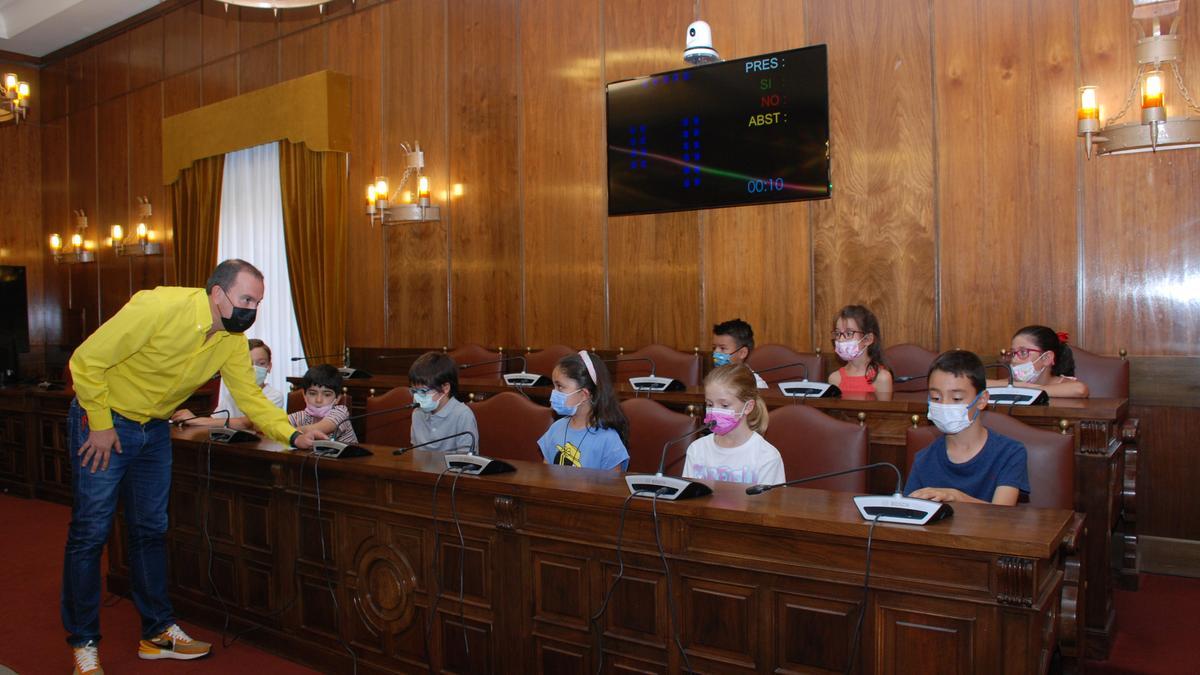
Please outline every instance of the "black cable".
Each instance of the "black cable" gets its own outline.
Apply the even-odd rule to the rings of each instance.
[[[337,634],[339,643],[352,659],[352,673],[357,674],[357,655],[345,640],[342,634],[341,627],[340,605],[337,598],[330,575],[329,568],[325,563],[326,557],[326,546],[322,523],[322,510],[319,483],[319,474],[318,467],[321,455],[314,454],[314,486],[317,510],[317,522],[321,548],[321,567],[325,581],[335,609],[335,630]]]
[[[617,585],[624,575],[624,564],[621,549],[625,519],[628,507],[635,495],[642,494],[650,494],[639,491],[632,491],[623,503],[620,513],[616,542],[616,553],[618,565],[618,572],[607,589],[600,607],[596,613],[590,617],[589,624],[593,626],[605,613],[608,605]],[[597,649],[598,659],[596,673],[600,674],[602,670],[604,657],[603,645],[604,635],[604,627],[600,626],[598,633],[598,645]]]
[[[866,551],[866,560],[863,587],[863,600],[856,626],[850,656],[845,673],[849,675],[852,671],[857,660],[863,622],[868,603],[868,598],[873,531],[878,521],[878,517],[870,519],[871,524],[869,528]]]
[[[225,635],[228,629],[230,618],[229,609],[214,581],[213,573],[214,550],[208,525],[211,496],[211,480],[212,470],[211,465],[213,441],[211,435],[206,445],[206,466],[204,492],[204,504],[202,510],[202,531],[207,549],[207,578],[212,592],[218,600],[223,614],[223,622],[220,634],[223,647],[225,645]]]
[[[676,610],[669,568],[660,536],[657,509],[657,500],[666,488],[661,488],[652,495],[652,510],[656,543],[659,555],[662,562],[666,581],[668,602],[669,618],[673,639],[684,661],[685,672],[694,673],[687,655],[681,643],[677,627]]]
[[[426,628],[424,636],[424,643],[428,668],[433,674],[433,656],[430,646],[430,639],[436,616],[437,608],[440,601],[439,569],[440,549],[440,531],[437,520],[437,498],[439,486],[442,479],[452,468],[448,466],[438,476],[434,483],[431,518],[435,537],[433,555],[433,572],[430,579],[434,598],[432,606],[426,617]]]
[[[465,594],[464,577],[465,555],[465,543],[459,518],[456,507],[456,485],[463,472],[456,469],[451,488],[451,505],[452,517],[458,534],[460,554],[459,559],[459,596],[460,624],[462,632],[465,655],[469,662],[470,655],[469,644],[465,619]]]

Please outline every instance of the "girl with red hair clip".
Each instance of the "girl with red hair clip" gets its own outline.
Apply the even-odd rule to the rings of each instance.
[[[1014,386],[1045,390],[1051,398],[1086,398],[1090,395],[1087,385],[1075,377],[1075,366],[1073,354],[1068,344],[1069,336],[1064,332],[1055,332],[1051,328],[1040,325],[1031,325],[1020,329],[1013,336],[1010,349],[1006,357],[1012,369]],[[1007,384],[1007,380],[988,380],[988,386],[1002,386]]]

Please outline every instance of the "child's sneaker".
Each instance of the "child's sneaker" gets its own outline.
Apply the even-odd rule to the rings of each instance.
[[[148,640],[143,638],[139,643],[138,656],[143,659],[175,659],[188,660],[202,657],[208,654],[211,648],[211,644],[190,638],[177,624],[173,624],[157,636]]]

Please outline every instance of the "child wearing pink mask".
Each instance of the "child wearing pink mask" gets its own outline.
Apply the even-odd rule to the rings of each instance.
[[[301,431],[317,430],[328,435],[329,439],[348,444],[358,444],[353,425],[345,421],[350,417],[347,406],[337,403],[342,385],[342,377],[336,368],[326,363],[310,368],[303,377],[301,384],[306,405],[305,409],[288,415],[289,423]]]
[[[768,422],[768,412],[759,392],[753,372],[743,365],[731,364],[714,368],[704,379],[706,406],[705,424],[711,424],[713,433],[693,442],[687,449],[683,476],[687,478],[759,484],[772,484],[786,481],[782,460],[778,450],[763,438]]]
[[[836,319],[832,336],[836,354],[846,365],[829,375],[828,382],[838,387],[844,393],[890,393],[893,389],[892,373],[882,361],[882,347],[878,320],[870,310],[860,305],[849,305],[841,309]]]

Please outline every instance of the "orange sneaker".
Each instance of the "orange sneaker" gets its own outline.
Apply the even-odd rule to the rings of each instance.
[[[187,660],[199,658],[208,654],[211,649],[211,644],[190,638],[177,624],[173,624],[154,638],[141,640],[139,644],[138,655],[140,659],[176,659]]]
[[[94,641],[90,641],[73,648],[73,652],[74,666],[73,675],[103,675],[105,671],[100,667],[97,643]]]

